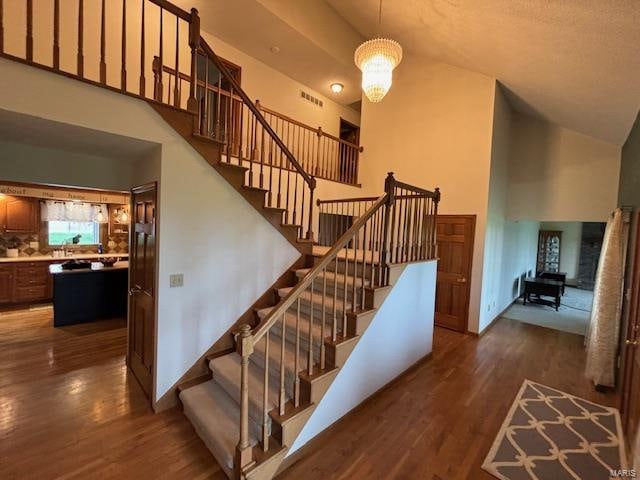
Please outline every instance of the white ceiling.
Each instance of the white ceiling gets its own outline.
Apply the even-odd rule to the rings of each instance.
[[[98,161],[110,160],[125,161],[137,160],[150,154],[157,145],[153,143],[142,140],[57,122],[37,117],[4,110],[0,110],[0,140],[87,155],[87,159]]]
[[[361,99],[359,72],[353,62],[353,51],[364,40],[330,5],[321,0],[173,0],[184,9],[197,8],[201,18],[201,28],[236,48],[297,80],[338,103],[346,105]],[[332,82],[340,82],[346,87],[340,95],[333,94],[329,87]],[[278,53],[273,53],[270,47],[278,47]]]
[[[383,4],[382,33],[399,41],[406,51],[495,77],[504,85],[512,105],[517,109],[579,132],[620,145],[624,143],[640,106],[640,0],[385,0]],[[325,0],[364,37],[378,35],[378,0]]]

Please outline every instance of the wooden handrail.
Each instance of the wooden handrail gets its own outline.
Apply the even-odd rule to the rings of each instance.
[[[379,199],[379,197],[359,197],[355,198],[347,198],[339,199],[323,200],[317,199],[317,205],[319,206],[324,204],[341,203],[365,202],[370,201],[374,201]]]
[[[394,180],[395,186],[397,188],[408,190],[413,192],[418,193],[430,198],[439,199],[440,195],[439,189],[437,187],[434,192],[418,187],[405,183]]]
[[[211,59],[218,69],[231,85],[246,106],[254,115],[263,128],[282,151],[289,162],[295,167],[297,171],[312,190],[316,188],[316,180],[307,173],[277,134],[273,130],[260,111],[242,89],[233,76],[208,44],[204,38],[201,38],[201,47],[210,59]]]
[[[335,258],[343,248],[348,245],[353,238],[369,219],[381,208],[387,203],[388,194],[385,193],[369,208],[367,212],[357,219],[354,223],[338,240],[334,245],[311,270],[289,293],[260,323],[253,331],[253,342],[256,343],[274,326],[277,321],[293,304],[301,293],[304,292],[315,279]]]
[[[188,22],[191,22],[192,18],[192,14],[175,5],[166,0],[148,0],[153,3],[167,11]]]
[[[319,127],[315,128],[311,126],[269,108],[263,106],[260,102],[259,107],[262,111],[270,114],[295,125],[318,134],[319,136],[323,136],[350,147],[357,149],[361,152],[365,151],[363,147],[353,143],[344,140],[331,134],[325,132]]]

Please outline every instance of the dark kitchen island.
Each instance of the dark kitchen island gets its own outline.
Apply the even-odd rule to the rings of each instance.
[[[55,327],[115,318],[126,318],[127,313],[128,285],[128,262],[118,262],[112,267],[105,267],[97,269],[88,269],[64,270],[61,265],[52,265],[48,268],[53,276],[53,291],[54,323]]]

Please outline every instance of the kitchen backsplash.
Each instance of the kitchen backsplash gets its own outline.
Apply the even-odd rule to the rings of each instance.
[[[32,234],[16,235],[18,234],[8,234],[0,235],[0,257],[6,257],[6,250],[12,244],[17,246],[20,257],[25,257],[47,255],[51,255],[53,251],[61,247],[48,247],[39,240],[38,235]],[[116,235],[107,236],[107,241],[103,245],[105,253],[128,253],[128,235]],[[77,253],[97,253],[97,247],[93,246],[73,246],[73,251]],[[30,246],[31,242],[39,242],[39,248],[35,249]]]

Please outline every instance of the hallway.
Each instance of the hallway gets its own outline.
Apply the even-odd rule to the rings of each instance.
[[[115,321],[55,330],[49,326],[51,310],[47,308],[0,313],[0,444],[0,471],[5,479],[20,479],[30,476],[41,479],[119,478],[218,479],[226,478],[181,411],[174,409],[155,416],[147,405],[139,386],[126,373],[124,361],[126,331],[123,322]],[[479,468],[524,377],[608,405],[615,405],[615,396],[596,393],[582,377],[583,353],[581,337],[502,318],[481,339],[437,328],[433,355],[327,431],[305,456],[281,476],[285,479],[367,478],[410,478],[436,480],[491,479]]]

